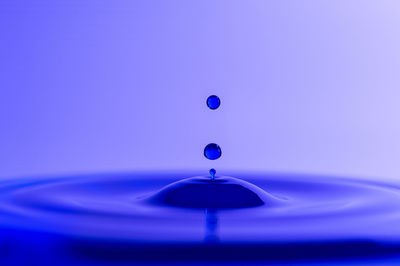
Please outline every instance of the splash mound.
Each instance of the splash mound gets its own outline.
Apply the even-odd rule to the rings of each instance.
[[[166,205],[187,208],[195,208],[226,209],[243,208],[256,207],[264,205],[272,207],[279,204],[280,200],[269,194],[262,189],[250,183],[240,179],[231,177],[220,177],[214,180],[206,177],[193,177],[178,181],[166,186],[150,198],[150,202],[161,205]]]

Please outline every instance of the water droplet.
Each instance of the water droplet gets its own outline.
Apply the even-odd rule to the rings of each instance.
[[[221,157],[222,152],[220,146],[214,143],[211,143],[207,145],[204,150],[204,155],[207,159],[214,160],[215,160]]]
[[[212,169],[209,170],[210,176],[211,174],[211,179],[214,180],[215,178],[216,170],[212,168]]]
[[[221,102],[219,97],[215,95],[212,95],[207,98],[207,105],[210,109],[214,110],[218,108],[219,107]]]

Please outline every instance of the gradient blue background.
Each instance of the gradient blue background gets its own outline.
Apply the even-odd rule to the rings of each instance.
[[[211,166],[221,173],[229,169],[298,172],[359,176],[400,178],[400,2],[396,0],[217,1],[33,1],[1,0],[0,5],[0,177],[65,174],[112,171],[157,170],[195,170],[205,174]],[[203,147],[210,142],[218,143],[223,148],[223,157],[212,162],[203,158]],[[208,110],[204,101],[210,93],[220,95],[222,103],[218,111]]]

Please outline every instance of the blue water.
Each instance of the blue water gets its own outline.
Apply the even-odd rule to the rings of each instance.
[[[208,97],[206,102],[208,107],[213,110],[217,109],[218,108],[219,108],[221,102],[219,97],[215,95],[212,95]]]
[[[212,168],[212,169],[209,170],[210,175],[212,180],[216,179],[215,178],[216,172],[216,170]]]
[[[323,176],[233,173],[228,176],[217,176],[213,182],[209,176],[197,176],[193,173],[134,173],[130,174],[110,174],[56,178],[35,178],[4,180],[0,184],[0,265],[112,265],[168,262],[172,263],[179,262],[185,265],[205,262],[234,264],[259,263],[291,264],[296,263],[342,263],[351,264],[377,263],[398,263],[400,256],[400,190],[397,184],[373,182],[357,179]]]
[[[220,146],[214,143],[209,143],[204,149],[204,155],[207,159],[214,160],[215,160],[221,157],[222,153]]]

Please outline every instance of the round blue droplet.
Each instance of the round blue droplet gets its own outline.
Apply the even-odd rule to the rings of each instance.
[[[212,95],[207,98],[207,105],[210,109],[214,110],[218,108],[219,107],[221,102],[219,97],[215,95]]]
[[[207,145],[204,150],[204,155],[207,159],[214,160],[215,160],[221,157],[222,152],[220,147],[216,144],[215,143],[211,143]]]
[[[214,180],[215,178],[216,170],[212,168],[212,169],[209,170],[210,176],[211,174],[211,179]]]

